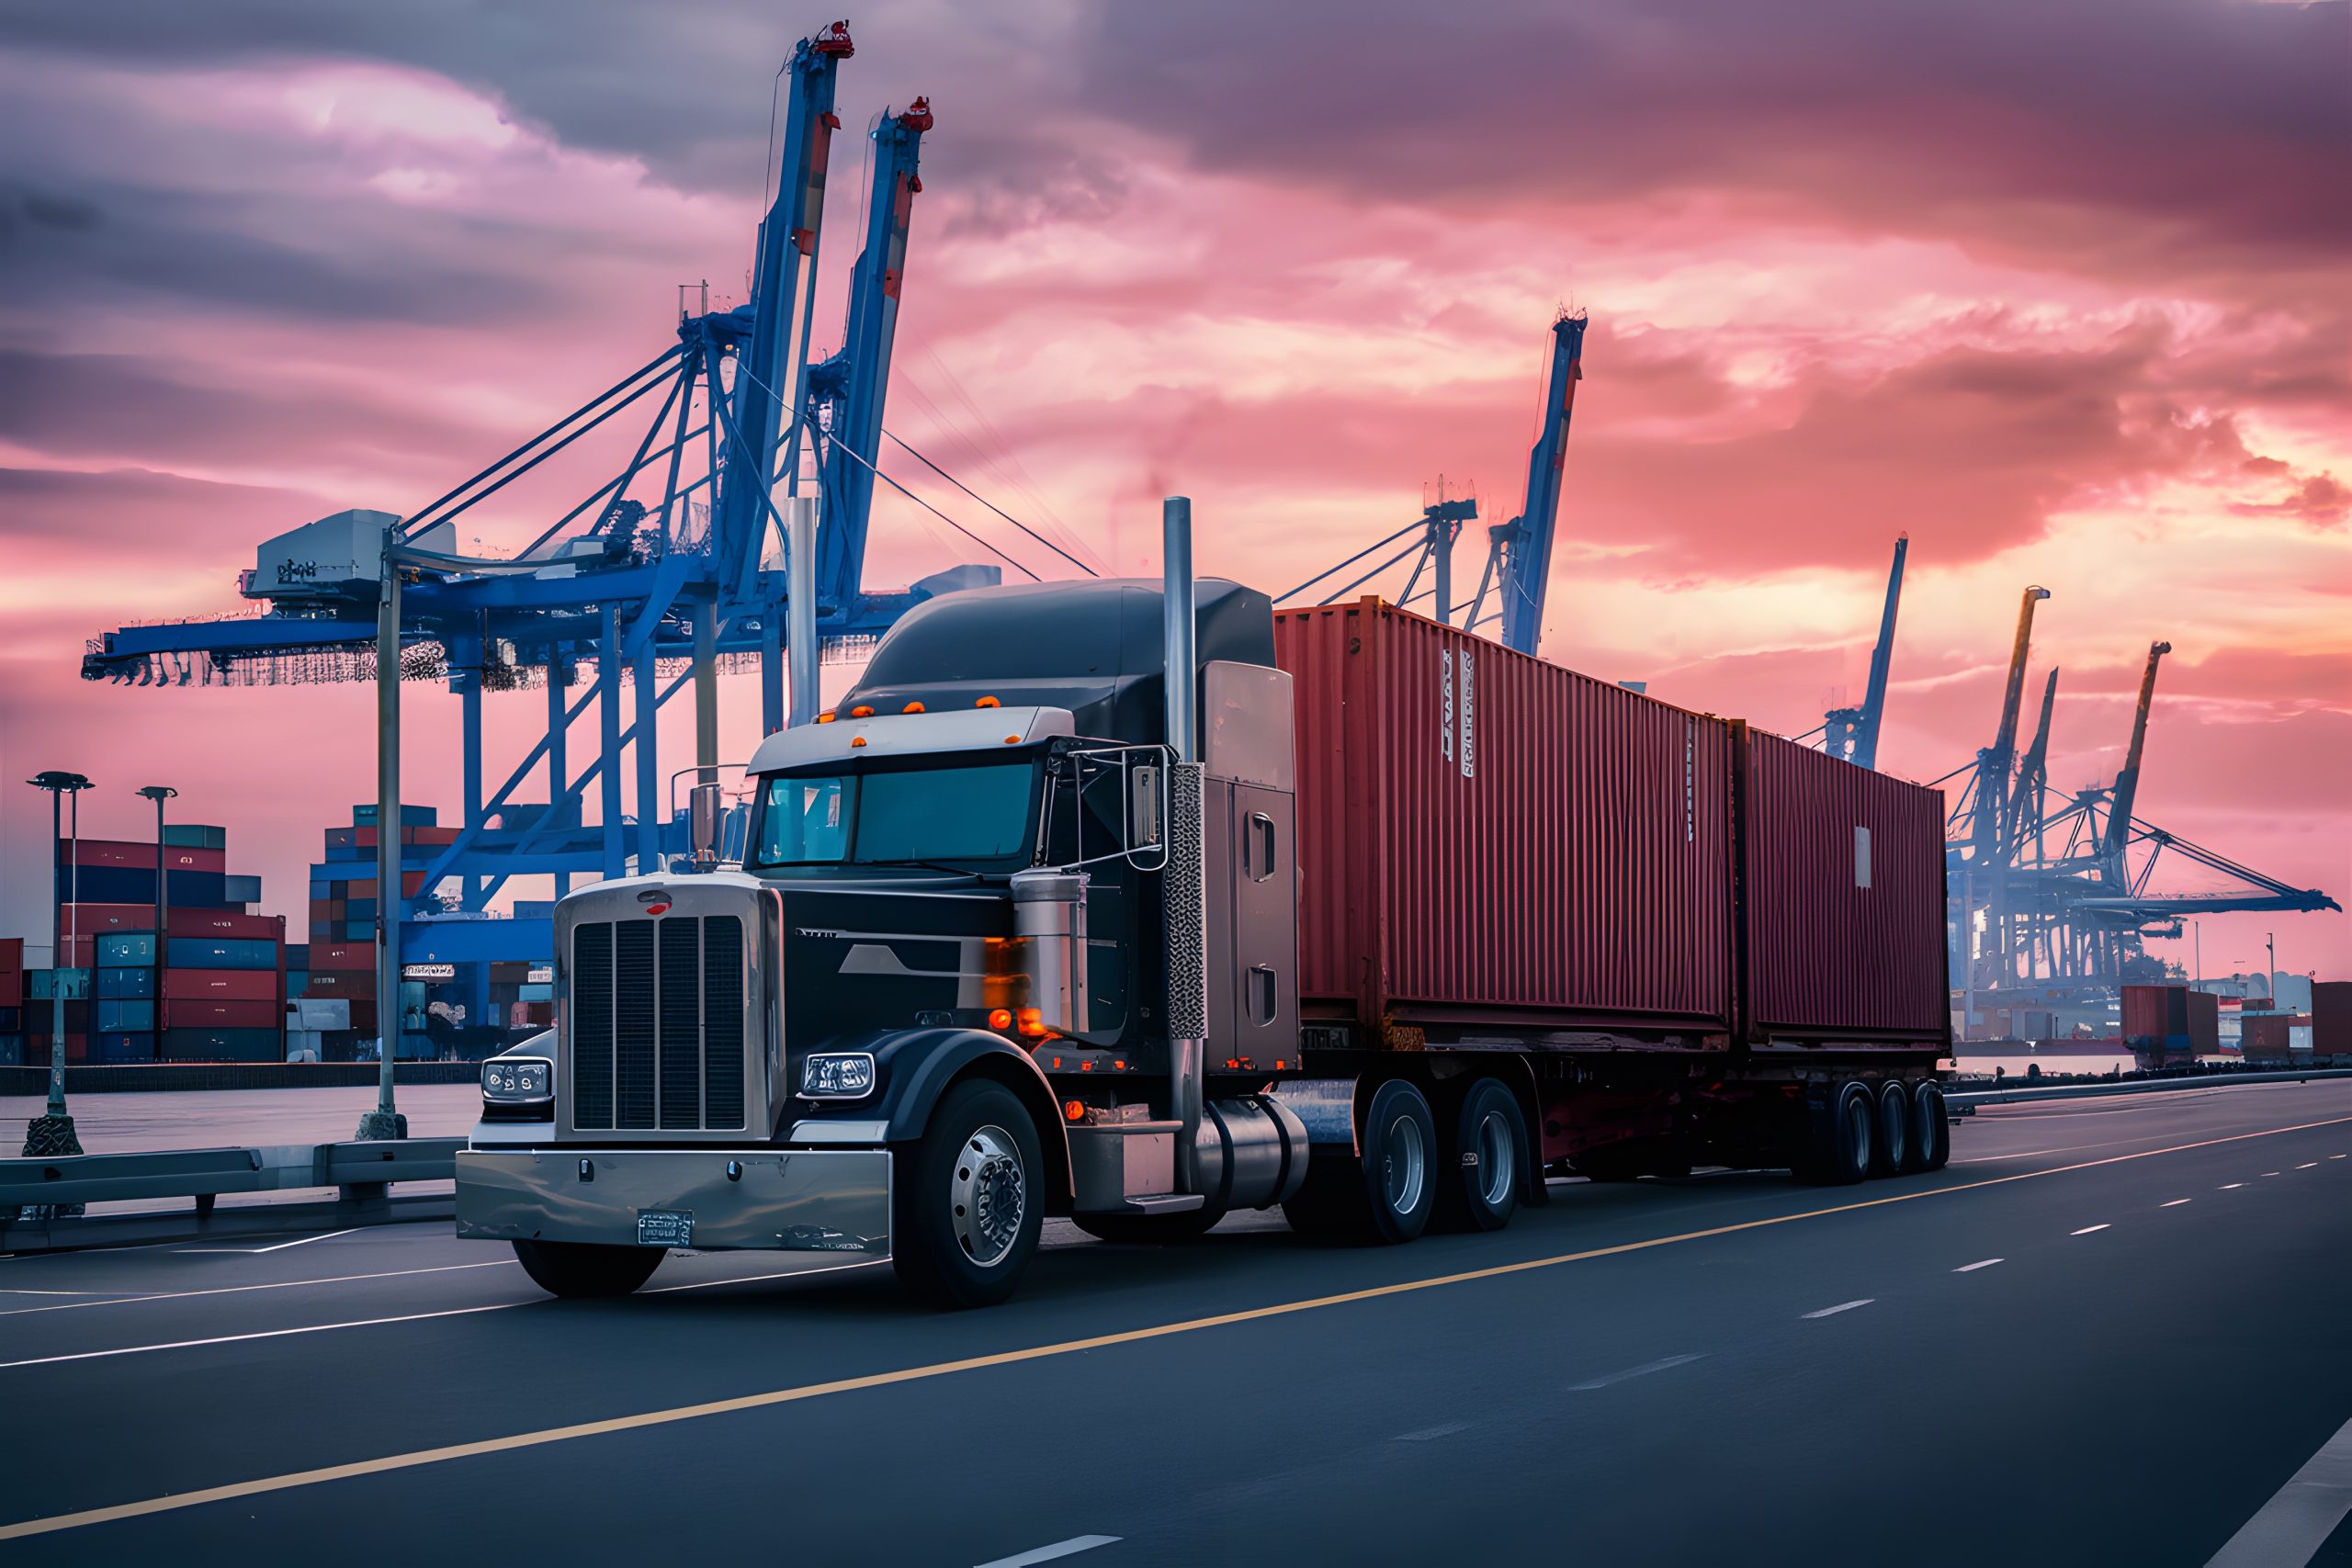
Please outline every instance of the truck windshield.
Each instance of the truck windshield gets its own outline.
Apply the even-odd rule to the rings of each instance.
[[[752,863],[759,868],[803,864],[991,861],[1028,853],[1034,830],[1031,820],[1033,766],[1027,762],[770,779],[763,795]]]

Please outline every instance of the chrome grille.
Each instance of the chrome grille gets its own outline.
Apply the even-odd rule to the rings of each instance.
[[[571,1126],[581,1131],[692,1131],[741,1129],[744,1124],[744,931],[740,916],[716,915],[578,923],[572,928],[570,986]]]

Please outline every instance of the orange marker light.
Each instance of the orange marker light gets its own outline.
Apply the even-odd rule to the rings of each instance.
[[[820,713],[817,717],[816,723],[823,724],[835,723],[838,716],[835,712],[829,710]]]
[[[864,736],[859,736],[853,739],[849,745],[854,749],[866,747],[868,743],[867,738]]]
[[[902,714],[921,714],[926,711],[924,704],[920,701],[911,701],[903,705]]]
[[[1074,1123],[1083,1120],[1086,1109],[1083,1100],[1072,1100],[1066,1102],[1063,1109],[1066,1119]]]
[[[992,695],[985,695],[976,700],[975,707],[984,709],[991,709],[1001,707],[1001,704],[998,698]]]
[[[991,1010],[988,1016],[988,1026],[993,1030],[1001,1031],[1010,1029],[1013,1022],[1013,1015],[1010,1010],[1000,1008]]]
[[[872,716],[875,710],[869,705],[860,705],[854,707],[851,711],[851,716],[854,718],[861,718]]]
[[[1041,1009],[1033,1007],[1019,1009],[1016,1018],[1018,1030],[1021,1034],[1034,1038],[1044,1038],[1048,1032],[1043,1022]]]
[[[1004,738],[1004,743],[1011,745],[1019,743],[1021,739],[1018,735],[1009,735]]]

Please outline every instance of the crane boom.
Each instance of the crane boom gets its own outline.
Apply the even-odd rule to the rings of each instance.
[[[2124,852],[2130,840],[2131,823],[2158,668],[2162,657],[2172,650],[2169,641],[2151,643],[2136,702],[2132,735],[2125,760],[2113,787],[2106,833],[2105,851],[2120,880]]]
[[[2005,805],[2009,794],[2025,674],[2036,604],[2052,596],[2047,589],[2031,584],[2024,590],[2005,687],[2001,716],[1993,746],[1981,752],[1973,817],[1974,838],[1980,858],[2005,850]]]
[[[927,98],[917,97],[903,114],[885,115],[873,133],[876,152],[864,247],[854,268],[844,347],[812,374],[812,393],[832,404],[833,414],[823,479],[828,513],[820,534],[817,578],[820,597],[845,604],[858,592],[857,569],[864,559],[913,200],[922,186],[918,172],[921,138],[934,123]]]
[[[1907,534],[1902,534],[1895,543],[1879,634],[1871,663],[1865,697],[1854,735],[1852,761],[1863,768],[1873,768],[1891,664],[1907,547]]]
[[[1553,324],[1554,344],[1541,427],[1531,453],[1522,508],[1519,515],[1492,531],[1492,550],[1500,562],[1498,588],[1502,622],[1501,641],[1514,650],[1533,655],[1537,650],[1562,485],[1565,451],[1577,383],[1581,379],[1581,351],[1589,318],[1581,313],[1562,316]]]
[[[715,525],[723,605],[747,608],[758,600],[758,576],[767,534],[766,514],[786,417],[799,406],[804,367],[786,377],[797,360],[792,335],[804,262],[813,281],[831,131],[840,124],[833,111],[838,62],[854,51],[845,23],[836,22],[799,43],[788,66],[790,80],[785,147],[776,194],[759,229],[749,332],[738,344],[732,420],[737,437],[749,450],[730,451],[719,488]]]

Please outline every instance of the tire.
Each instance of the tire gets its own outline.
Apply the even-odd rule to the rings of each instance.
[[[1417,1238],[1426,1227],[1435,1206],[1437,1139],[1433,1114],[1421,1090],[1403,1079],[1390,1079],[1374,1089],[1365,1115],[1358,1156],[1324,1156],[1312,1158],[1306,1185],[1283,1209],[1295,1230],[1310,1238],[1397,1246]]]
[[[1894,1177],[1909,1170],[1909,1151],[1912,1139],[1913,1108],[1906,1084],[1898,1079],[1889,1079],[1877,1091],[1878,1123],[1873,1129],[1871,1175],[1875,1177]]]
[[[1917,1174],[1941,1170],[1950,1160],[1951,1134],[1943,1091],[1939,1085],[1930,1081],[1918,1084],[1912,1098],[1913,1134],[1906,1156],[1906,1168]]]
[[[1449,1229],[1486,1232],[1498,1231],[1508,1226],[1517,1208],[1527,1146],[1525,1122],[1518,1101],[1506,1086],[1492,1077],[1476,1080],[1460,1100],[1440,1189],[1440,1217]]]
[[[1201,1209],[1164,1214],[1091,1213],[1072,1214],[1069,1219],[1079,1229],[1106,1243],[1127,1245],[1181,1245],[1197,1242],[1226,1217],[1226,1211],[1204,1205]]]
[[[533,1281],[554,1296],[565,1299],[621,1297],[636,1292],[653,1273],[666,1255],[663,1248],[519,1239],[512,1243],[519,1262]]]
[[[1871,1172],[1879,1111],[1876,1097],[1866,1083],[1845,1079],[1835,1088],[1815,1126],[1810,1145],[1796,1173],[1804,1179],[1823,1185],[1850,1185],[1863,1180]]]
[[[953,1087],[934,1108],[921,1143],[893,1152],[893,1259],[895,1272],[912,1293],[933,1305],[955,1310],[999,1303],[1009,1298],[1037,1248],[1044,1208],[1043,1163],[1034,1122],[1013,1091],[986,1079],[969,1079]]]

